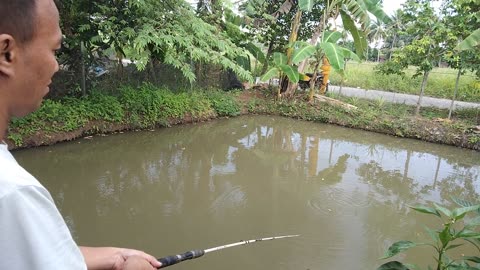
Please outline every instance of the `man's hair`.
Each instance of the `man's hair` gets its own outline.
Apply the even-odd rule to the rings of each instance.
[[[35,27],[36,13],[36,0],[0,0],[0,34],[8,34],[12,36],[17,42],[21,43],[27,43],[33,39]]]

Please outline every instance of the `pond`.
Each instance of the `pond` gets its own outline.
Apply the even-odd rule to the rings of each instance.
[[[412,211],[408,206],[436,202],[452,207],[451,196],[473,201],[477,200],[480,190],[480,153],[472,151],[333,126],[271,116],[248,116],[156,130],[101,136],[44,147],[13,152],[17,160],[49,189],[78,243],[93,246],[120,246],[142,249],[158,257],[176,254],[193,249],[204,249],[237,241],[277,235],[298,234],[302,236],[232,248],[209,254],[199,259],[172,266],[171,269],[296,269],[374,269],[385,261],[379,259],[390,244],[399,240],[428,241],[424,226],[437,227],[441,224],[429,216]],[[422,265],[433,264],[432,253],[429,248],[419,248],[397,259]],[[457,252],[473,255],[474,249],[466,248]]]

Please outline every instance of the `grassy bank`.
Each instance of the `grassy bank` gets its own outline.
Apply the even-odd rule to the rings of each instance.
[[[40,109],[24,118],[13,120],[9,128],[8,140],[10,145],[17,147],[24,147],[53,144],[59,141],[69,140],[88,135],[113,132],[122,130],[143,129],[159,126],[169,126],[179,123],[200,121],[223,116],[235,116],[240,114],[240,105],[233,94],[226,94],[219,91],[201,91],[174,93],[166,89],[159,88],[146,84],[140,87],[122,87],[117,95],[109,95],[96,92],[82,98],[66,98],[59,101],[45,100]]]
[[[8,143],[15,147],[24,147],[46,145],[100,133],[109,133],[124,130],[164,127],[181,123],[196,122],[224,116],[236,116],[244,113],[277,115],[373,131],[402,137],[415,138],[431,142],[441,143],[480,150],[480,135],[475,133],[472,128],[479,123],[480,110],[465,110],[456,112],[454,121],[438,120],[448,113],[444,110],[423,109],[421,118],[412,117],[414,108],[403,105],[393,105],[380,101],[373,102],[350,98],[343,100],[359,107],[354,111],[347,111],[341,108],[324,104],[309,104],[300,96],[291,100],[275,100],[270,93],[261,91],[225,92],[213,90],[173,93],[168,90],[156,88],[150,85],[145,85],[140,87],[123,87],[118,95],[112,96],[97,92],[83,98],[70,98],[59,101],[46,100],[41,109],[25,118],[13,120],[9,130]]]
[[[348,62],[345,74],[344,86],[357,87],[364,89],[368,89],[383,90],[393,92],[419,95],[422,77],[412,79],[412,76],[415,72],[415,67],[411,67],[405,71],[405,76],[395,75],[384,75],[376,73],[374,67],[378,64],[370,62],[358,63]],[[451,99],[454,92],[457,70],[449,68],[434,68],[429,77],[426,90],[425,95],[433,97]],[[471,72],[460,77],[459,86],[459,90],[457,100],[473,102],[480,102],[480,83]],[[334,72],[331,77],[331,83],[335,85],[340,85],[342,80],[340,73]]]

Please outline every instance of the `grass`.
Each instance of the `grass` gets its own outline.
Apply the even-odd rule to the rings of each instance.
[[[344,86],[355,87],[359,87],[363,89],[370,89],[381,90],[399,93],[414,94],[419,95],[422,78],[421,76],[414,79],[411,77],[415,72],[415,67],[411,67],[405,71],[406,76],[394,75],[384,75],[376,73],[374,68],[377,64],[372,62],[356,63],[352,62],[348,62],[345,74]],[[425,93],[426,96],[450,99],[453,97],[457,72],[458,71],[450,68],[434,68],[429,76]],[[459,91],[456,100],[472,102],[480,102],[480,82],[472,73],[468,73],[460,77],[459,86]],[[333,72],[330,78],[331,83],[335,85],[341,85],[342,76],[337,72]]]
[[[372,101],[356,98],[337,96],[331,96],[359,107],[354,111],[346,110],[340,107],[320,103],[312,104],[306,102],[303,94],[291,99],[277,99],[273,97],[272,89],[266,89],[263,93],[247,91],[241,92],[225,92],[212,89],[200,91],[179,91],[175,93],[167,89],[145,84],[141,86],[123,86],[117,95],[95,92],[83,98],[66,98],[58,101],[46,100],[38,111],[22,119],[14,119],[10,125],[8,139],[19,147],[43,145],[99,133],[107,133],[127,129],[147,129],[158,126],[168,126],[179,123],[200,121],[221,116],[236,116],[243,113],[279,115],[299,119],[332,124],[378,132],[402,137],[415,138],[433,142],[453,145],[480,150],[480,135],[475,133],[473,128],[480,123],[480,109],[461,110],[455,111],[453,122],[443,119],[449,114],[447,110],[423,108],[420,118],[413,117],[415,107],[399,104],[391,104],[381,99]]]
[[[9,128],[8,138],[18,146],[24,146],[24,139],[37,134],[47,138],[59,134],[73,132],[81,130],[81,133],[90,133],[103,132],[98,127],[91,129],[88,124],[98,122],[110,127],[110,124],[124,126],[130,129],[144,129],[159,126],[168,126],[172,123],[180,122],[188,120],[195,121],[218,116],[236,116],[240,114],[241,107],[236,98],[237,92],[228,92],[212,89],[201,91],[179,91],[175,93],[165,88],[156,87],[150,84],[144,84],[140,86],[122,86],[116,95],[107,94],[103,91],[94,91],[88,95],[80,98],[68,97],[58,100],[45,100],[40,109],[24,118],[12,119]]]

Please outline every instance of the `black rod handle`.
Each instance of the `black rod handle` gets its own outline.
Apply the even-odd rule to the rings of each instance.
[[[181,254],[169,256],[158,259],[158,261],[162,263],[161,269],[162,268],[179,263],[186,260],[189,260],[203,256],[205,254],[204,250],[192,250]]]

